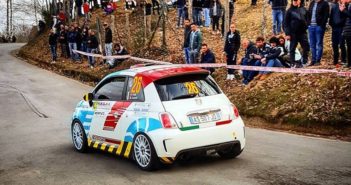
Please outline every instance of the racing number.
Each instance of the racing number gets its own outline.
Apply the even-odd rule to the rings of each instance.
[[[142,77],[135,77],[133,81],[133,84],[131,89],[131,93],[134,94],[138,94],[140,92],[142,85]]]
[[[186,81],[185,86],[188,90],[188,93],[191,94],[199,94],[199,90],[195,83],[196,82],[187,82]]]

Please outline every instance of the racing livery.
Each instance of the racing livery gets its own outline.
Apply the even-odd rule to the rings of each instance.
[[[222,92],[207,70],[195,67],[171,65],[152,66],[133,68],[113,73],[107,76],[96,86],[92,92],[85,95],[83,100],[78,103],[73,115],[71,131],[73,143],[77,151],[85,152],[90,148],[98,149],[135,160],[138,166],[144,170],[151,170],[157,168],[160,162],[167,164],[173,163],[176,159],[199,152],[214,151],[224,158],[233,158],[239,155],[245,147],[245,131],[244,124],[237,109]]]

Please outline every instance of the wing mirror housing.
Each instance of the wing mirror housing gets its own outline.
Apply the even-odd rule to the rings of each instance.
[[[83,100],[89,102],[89,105],[92,106],[93,104],[92,99],[93,101],[93,97],[94,97],[92,93],[88,93],[83,96]]]

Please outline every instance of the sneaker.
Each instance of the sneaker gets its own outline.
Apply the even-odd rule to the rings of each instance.
[[[55,64],[57,62],[54,60],[50,62],[52,63],[50,64]]]
[[[92,69],[94,69],[94,67],[92,66],[89,67]]]
[[[249,81],[245,79],[241,82],[245,85],[248,85],[249,83]]]
[[[231,75],[227,74],[226,80],[230,80],[230,76]]]

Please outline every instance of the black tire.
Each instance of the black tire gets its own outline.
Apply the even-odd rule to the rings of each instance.
[[[240,144],[236,144],[224,149],[222,149],[216,152],[221,156],[221,157],[227,159],[231,159],[235,158],[240,155],[243,150],[242,148],[241,150],[241,146]]]
[[[132,155],[133,159],[136,163],[139,168],[145,171],[151,171],[159,169],[160,165],[160,162],[155,149],[151,140],[146,134],[142,133],[137,133],[133,140]],[[147,142],[149,144],[142,145],[140,140],[143,140],[143,142]],[[148,162],[147,160],[146,153],[150,154]],[[144,163],[141,158],[145,159]],[[144,150],[142,150],[142,146],[144,146]]]
[[[72,140],[74,147],[78,152],[85,153],[88,151],[88,146],[87,139],[84,128],[83,127],[80,121],[76,120],[75,119],[72,123],[71,128],[71,132]],[[81,140],[81,143],[78,143],[80,140],[77,140],[76,137],[79,137]],[[75,130],[76,129],[78,130]]]

